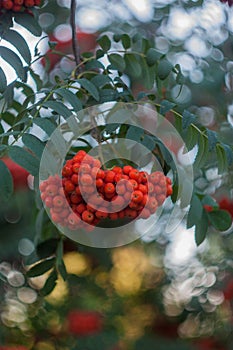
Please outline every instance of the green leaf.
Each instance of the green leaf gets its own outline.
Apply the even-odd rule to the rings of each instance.
[[[143,85],[144,85],[146,89],[150,90],[153,88],[155,81],[155,67],[153,66],[148,66],[145,58],[143,57],[142,56],[140,60],[141,64],[141,71],[142,69],[141,76],[141,81]]]
[[[218,143],[216,146],[216,150],[218,165],[218,173],[221,174],[227,171],[228,170],[228,166],[226,154],[224,149],[221,144]]]
[[[130,126],[127,131],[126,135],[126,139],[130,139],[135,141],[137,142],[141,142],[143,134],[144,134],[144,130],[143,129],[136,126]]]
[[[163,116],[164,115],[174,107],[176,106],[176,104],[167,100],[163,100],[161,103],[160,108],[160,112]]]
[[[208,216],[205,211],[204,212],[203,210],[201,219],[196,223],[195,232],[195,241],[198,246],[205,240],[208,228]]]
[[[11,159],[24,168],[31,174],[34,176],[38,176],[39,172],[39,160],[32,155],[24,149],[22,147],[16,146],[10,146],[9,151],[9,155]]]
[[[215,148],[216,144],[218,141],[216,134],[217,133],[211,130],[207,129],[206,132],[207,130],[207,135],[209,143],[209,151],[211,151]]]
[[[147,65],[152,66],[161,58],[162,54],[160,52],[153,48],[149,48],[146,54]]]
[[[65,265],[63,259],[63,241],[62,238],[59,242],[57,249],[57,258],[56,262],[57,268],[61,275],[64,281],[65,280],[67,279],[67,273]]]
[[[103,50],[99,49],[96,51],[96,59],[102,58],[104,56],[105,52]]]
[[[1,173],[0,180],[0,201],[7,202],[8,202],[13,193],[13,189],[14,189],[12,176],[8,168],[2,160],[0,160],[0,175]]]
[[[32,78],[36,84],[37,88],[37,92],[38,91],[42,88],[43,84],[41,79],[39,75],[34,72],[30,67],[29,70],[29,71]]]
[[[197,169],[201,168],[205,164],[207,160],[209,155],[209,151],[208,140],[205,136],[200,134],[199,137],[198,146],[198,150],[194,163],[194,167]]]
[[[51,100],[43,102],[43,107],[47,107],[51,109],[57,113],[58,115],[62,115],[63,117],[68,118],[72,115],[72,112],[62,103],[58,101],[54,101]]]
[[[111,42],[108,36],[106,35],[104,35],[100,37],[97,41],[98,43],[105,52],[107,52],[111,47]]]
[[[188,229],[192,227],[201,219],[203,211],[203,206],[200,200],[197,195],[193,194],[190,204],[190,207],[187,218],[187,227]]]
[[[208,205],[213,207],[214,208],[218,208],[218,205],[216,201],[209,195],[205,195],[203,199],[202,200],[202,205]]]
[[[182,116],[182,127],[184,130],[188,128],[192,122],[193,123],[196,119],[196,116],[188,111],[186,110],[184,110],[184,112]]]
[[[123,72],[126,66],[124,59],[121,55],[117,54],[112,54],[108,55],[108,58],[112,66],[111,69],[115,69],[121,72]]]
[[[228,164],[230,167],[233,163],[233,151],[231,147],[230,146],[223,143],[222,144],[222,145],[225,151],[227,159]]]
[[[188,128],[183,137],[185,141],[185,146],[189,152],[191,150],[197,145],[198,142],[199,134],[192,126]]]
[[[56,269],[54,269],[49,276],[46,282],[45,283],[44,287],[40,290],[40,294],[43,296],[45,296],[51,293],[55,287],[56,286],[57,278],[57,274]]]
[[[56,238],[50,238],[52,239],[48,239],[42,242],[37,245],[36,250],[37,254],[40,259],[44,259],[50,257],[50,256],[55,254],[59,243],[59,240]]]
[[[102,75],[97,75],[91,79],[91,82],[98,88],[100,88],[107,84],[110,84],[111,82],[111,80],[109,76],[108,75],[104,75],[100,74]]]
[[[125,50],[129,49],[131,45],[131,39],[129,35],[127,34],[123,34],[121,37],[122,44]]]
[[[8,48],[2,46],[1,48],[0,46],[0,55],[6,62],[10,64],[10,65],[15,71],[17,75],[20,79],[24,81],[25,79],[25,71],[22,63],[20,59],[17,54]]]
[[[3,93],[5,90],[7,86],[7,80],[4,72],[0,66],[0,93]]]
[[[208,217],[210,221],[210,222],[215,229],[220,231],[224,231],[228,230],[231,226],[232,222],[232,218],[230,214],[227,211],[223,210],[214,210],[210,212],[208,212]]]
[[[69,102],[74,109],[76,111],[77,111],[81,110],[83,106],[82,105],[81,101],[79,99],[74,93],[67,89],[63,88],[59,88],[54,91],[55,92],[62,97],[68,102]]]
[[[81,86],[88,91],[93,98],[98,101],[99,101],[99,93],[96,87],[93,83],[88,80],[84,78],[80,79],[78,79],[77,82],[80,83]]]
[[[25,146],[28,148],[40,159],[42,155],[45,146],[44,144],[40,139],[33,135],[29,134],[25,134],[22,136],[22,140]]]
[[[31,53],[27,43],[23,37],[17,31],[10,29],[5,33],[4,38],[6,40],[10,43],[16,48],[28,65],[30,65],[31,61]]]
[[[52,268],[54,267],[55,263],[55,258],[50,258],[52,259],[47,259],[40,262],[35,265],[27,271],[27,277],[36,277],[42,275],[48,271]]]
[[[158,76],[161,80],[165,80],[171,72],[173,68],[173,66],[168,60],[164,59],[159,62],[157,70],[158,70]]]
[[[37,36],[41,36],[42,32],[42,29],[39,24],[35,17],[29,14],[25,13],[15,13],[14,16],[15,22],[16,22],[25,28],[34,35]]]
[[[141,73],[141,66],[138,60],[136,55],[128,53],[124,55],[126,56],[125,57],[126,69],[127,73],[133,77],[136,78],[140,77]]]
[[[48,118],[37,118],[34,120],[34,124],[36,124],[38,126],[49,136],[53,133],[56,128],[56,125],[52,123],[50,119]]]

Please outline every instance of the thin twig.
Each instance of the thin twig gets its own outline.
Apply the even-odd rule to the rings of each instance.
[[[76,23],[75,19],[76,15],[76,0],[71,0],[70,17],[70,21],[72,32],[72,47],[76,64],[78,67],[82,61],[81,58],[80,52],[80,48],[77,37],[76,30]],[[77,73],[80,73],[80,69],[81,68],[77,67]]]

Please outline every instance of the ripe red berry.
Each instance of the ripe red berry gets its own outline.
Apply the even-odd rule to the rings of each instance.
[[[138,184],[136,180],[132,179],[131,179],[127,181],[126,186],[129,191],[133,191],[137,189],[138,188]]]
[[[24,0],[14,0],[14,4],[17,5],[22,5],[24,2]]]
[[[27,7],[33,7],[35,5],[34,0],[24,0],[24,6]]]
[[[74,174],[71,176],[71,180],[74,185],[77,185],[79,181],[79,177],[78,174]]]
[[[75,186],[74,185],[70,180],[66,180],[64,184],[64,186],[65,192],[70,193],[74,191],[75,190]]]
[[[9,0],[2,0],[2,7],[7,10],[11,10],[12,9],[14,5],[13,1]]]
[[[147,173],[143,171],[141,172],[140,173],[140,179],[141,181],[140,182],[144,184],[145,183],[147,182],[149,177]]]
[[[82,214],[82,220],[86,222],[87,223],[91,223],[94,219],[94,215],[91,211],[87,210],[85,210]]]
[[[85,163],[81,163],[81,164],[79,169],[81,174],[90,174],[91,172],[91,168],[89,164]]]
[[[121,184],[120,182],[116,184],[116,193],[120,195],[123,195],[126,191],[126,186],[125,188],[124,184]]]
[[[105,172],[105,176],[104,181],[107,183],[113,183],[115,179],[115,172],[114,172],[110,170],[109,170]]]
[[[133,219],[137,217],[137,211],[133,209],[128,208],[126,209],[125,210],[125,216],[129,218]]]
[[[53,203],[53,197],[46,197],[44,201],[44,202],[46,206],[46,207],[51,208],[52,208],[54,204]]]
[[[86,205],[83,203],[80,204],[76,206],[76,211],[80,214],[82,214],[86,209]]]
[[[115,187],[113,183],[109,182],[110,183],[106,183],[105,187],[104,185],[104,190],[105,194],[114,194],[115,192]]]
[[[154,193],[157,195],[161,194],[165,192],[163,189],[164,188],[162,188],[158,185],[154,185]]]
[[[157,200],[155,200],[157,199],[153,197],[149,199],[147,206],[148,208],[151,212],[152,213],[153,213],[157,210],[158,204]]]
[[[80,176],[80,181],[82,185],[86,185],[88,186],[93,184],[93,180],[91,176],[92,175],[86,174],[84,174]]]
[[[35,6],[40,6],[41,4],[41,0],[34,0]]]
[[[57,196],[53,197],[53,205],[56,207],[62,207],[64,204],[64,198],[61,196]]]
[[[76,311],[71,311],[68,315],[68,329],[71,334],[82,336],[87,336],[96,333],[100,332],[102,329],[102,321],[99,313],[91,311],[75,310]]]
[[[120,196],[116,196],[116,198],[113,198],[111,202],[112,209],[120,210],[118,209],[122,208],[122,210],[125,203],[125,201],[124,197],[123,197],[119,195]]]
[[[140,191],[144,194],[147,194],[148,193],[148,189],[147,185],[141,184],[139,184],[138,189]]]
[[[100,178],[98,179],[96,179],[96,187],[98,188],[103,186],[104,184],[103,180]]]
[[[170,185],[167,186],[167,191],[166,195],[168,196],[172,195],[173,191],[172,186]]]
[[[127,175],[129,174],[132,169],[133,171],[133,167],[128,165],[127,165],[123,167],[123,173]]]
[[[70,225],[75,226],[79,224],[80,223],[80,219],[78,215],[74,213],[71,213],[68,217],[68,221]]]
[[[156,197],[158,204],[158,205],[162,205],[166,198],[165,194],[161,194],[157,196]]]
[[[72,193],[70,197],[71,203],[76,204],[80,203],[82,201],[82,197],[76,193],[74,193],[76,192]]]
[[[101,205],[103,203],[103,199],[102,195],[98,194],[93,194],[89,197],[88,201],[88,205],[89,204],[95,207]]]
[[[99,167],[101,167],[101,163],[98,159],[94,159],[92,163],[93,167],[101,168]]]
[[[62,170],[62,177],[68,177],[72,175],[73,173],[73,169],[71,165],[65,165]]]
[[[138,170],[134,169],[129,172],[129,176],[130,178],[135,180],[138,181],[140,174]]]
[[[78,151],[74,157],[73,156],[73,160],[76,162],[77,160],[77,162],[81,162],[86,155],[86,152],[83,150],[79,150],[81,151]]]
[[[118,218],[118,214],[116,213],[110,213],[109,216],[110,219],[113,220],[117,220]]]
[[[99,219],[104,219],[108,217],[108,212],[105,211],[107,210],[103,207],[99,208],[95,213],[95,216]]]
[[[131,199],[133,202],[138,203],[142,202],[143,198],[143,193],[141,191],[137,190],[135,190],[132,194]]]
[[[79,173],[80,167],[80,163],[79,162],[75,162],[72,167],[72,171],[77,174]]]
[[[20,5],[16,5],[14,4],[12,8],[12,11],[16,12],[20,12],[22,8],[22,6]]]
[[[55,185],[48,185],[45,190],[46,194],[49,196],[55,196],[58,192],[58,187]]]
[[[151,213],[149,209],[145,208],[141,211],[139,218],[146,219],[148,219],[151,215]]]
[[[116,166],[114,167],[113,167],[112,171],[117,174],[122,174],[123,171],[121,167]]]

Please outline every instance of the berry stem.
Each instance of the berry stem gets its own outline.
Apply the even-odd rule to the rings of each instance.
[[[81,59],[80,52],[80,48],[77,37],[76,30],[76,23],[75,19],[76,9],[76,0],[71,0],[70,17],[70,21],[72,32],[72,45],[75,61],[77,66],[75,74],[80,73],[80,66],[79,66],[82,60]]]

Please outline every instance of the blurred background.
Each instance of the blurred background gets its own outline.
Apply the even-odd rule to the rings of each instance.
[[[43,220],[38,220],[38,210],[36,206],[32,176],[7,158],[6,163],[14,179],[14,196],[8,205],[0,205],[0,345],[10,344],[6,349],[66,350],[71,349],[104,349],[108,350],[133,349],[185,350],[198,349],[228,350],[233,348],[232,332],[233,328],[233,258],[233,227],[222,233],[210,226],[207,240],[196,248],[193,229],[186,230],[186,219],[171,234],[165,234],[164,230],[172,205],[171,201],[166,201],[164,212],[157,225],[141,239],[127,246],[111,249],[97,249],[84,246],[64,238],[64,261],[68,276],[66,282],[60,276],[55,288],[46,298],[40,293],[50,272],[25,281],[25,271],[37,261],[53,253],[60,235],[43,211]],[[233,144],[233,8],[217,0],[129,0],[113,1],[77,0],[76,20],[78,41],[82,52],[96,50],[98,46],[96,40],[100,33],[115,35],[127,32],[132,38],[137,32],[154,42],[155,46],[174,65],[178,63],[185,78],[182,88],[174,79],[163,89],[164,97],[179,105],[180,110],[186,108],[197,115],[201,124],[220,133],[221,139],[228,144]],[[64,78],[74,70],[73,62],[50,49],[56,41],[55,50],[72,56],[71,29],[69,22],[70,0],[45,1],[39,12],[39,21],[44,31],[38,48],[45,57],[34,64],[36,71],[43,76],[48,86],[54,82],[57,77]],[[232,170],[219,176],[217,168],[209,166],[195,175],[195,187],[204,194],[209,195],[233,217],[233,203]],[[123,79],[132,89],[135,95],[146,88],[138,77],[129,77],[125,75]],[[168,141],[176,153],[182,152],[171,137]],[[37,244],[42,221],[44,242]],[[25,32],[33,44],[38,40]],[[9,81],[14,78],[14,72],[9,69]],[[154,86],[152,92],[156,94],[159,87]],[[116,51],[120,48],[114,43]]]

